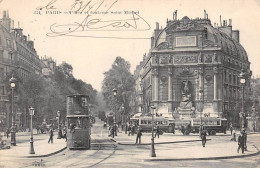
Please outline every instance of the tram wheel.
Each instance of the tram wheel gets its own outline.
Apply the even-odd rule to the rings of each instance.
[[[211,130],[213,131],[210,131],[211,136],[212,135],[216,135],[216,131],[215,130]]]

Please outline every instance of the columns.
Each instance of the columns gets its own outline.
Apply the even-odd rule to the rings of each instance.
[[[157,68],[152,68],[152,101],[156,101],[160,100],[158,99],[159,91],[158,74],[159,74],[158,72],[158,68],[156,67]]]
[[[172,70],[172,69],[170,66],[168,69],[168,112],[173,112],[172,102],[173,100],[173,94],[172,79],[172,73],[173,75]]]
[[[199,99],[202,100],[203,100],[203,96],[204,92],[203,93],[204,82],[203,73],[203,69],[201,66],[198,71],[199,79]]]
[[[172,79],[172,68],[168,68],[168,101],[172,101],[173,99],[173,94]]]
[[[218,82],[217,75],[218,77],[217,72],[218,71],[217,67],[215,67],[213,68],[214,76],[214,96],[213,100],[216,101],[218,98],[217,93],[218,95],[217,84],[217,80]]]

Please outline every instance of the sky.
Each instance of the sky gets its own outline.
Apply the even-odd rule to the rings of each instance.
[[[14,26],[18,28],[18,21],[25,35],[30,34],[30,39],[34,41],[35,48],[39,56],[50,56],[56,61],[58,65],[65,61],[73,66],[73,74],[77,79],[81,79],[86,82],[92,85],[96,90],[100,91],[104,77],[103,73],[109,70],[116,57],[120,56],[126,60],[131,64],[131,72],[133,72],[142,59],[144,54],[148,52],[151,44],[150,39],[155,28],[155,23],[158,22],[162,28],[166,27],[166,19],[172,20],[174,10],[178,10],[177,18],[180,19],[187,15],[190,19],[203,18],[205,8],[212,25],[219,22],[219,15],[224,20],[232,19],[232,25],[234,30],[240,30],[240,42],[247,52],[254,77],[260,76],[260,66],[259,68],[260,56],[260,0],[158,0],[55,0],[0,0],[0,11],[9,10],[9,15],[14,21]],[[72,14],[68,12],[75,10],[82,11],[82,14]],[[135,11],[135,14],[131,14],[130,11]],[[113,23],[113,27],[108,25]]]

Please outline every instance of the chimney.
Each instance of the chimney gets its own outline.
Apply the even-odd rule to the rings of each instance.
[[[28,33],[28,41],[30,41],[30,35]]]
[[[6,18],[6,11],[4,9],[3,14],[3,18]]]
[[[7,17],[7,12],[5,11],[3,11],[2,25],[9,31],[7,32],[10,32],[11,24],[11,19]]]
[[[173,20],[177,20],[177,10],[175,10],[175,12],[173,14]]]
[[[18,20],[18,30],[20,27],[20,22]]]
[[[12,29],[14,29],[14,20],[12,20],[11,30]]]
[[[222,23],[221,16],[220,14],[220,27],[222,27]]]
[[[207,13],[206,15],[206,10],[204,8],[204,19],[208,18],[206,17]]]
[[[9,11],[7,9],[7,18],[9,18]]]
[[[238,43],[240,40],[239,30],[233,30],[232,33],[232,39],[236,40]]]
[[[160,23],[156,22],[156,30],[159,30],[159,24]]]
[[[151,48],[153,48],[154,42],[154,37],[151,37]]]
[[[232,19],[229,19],[229,26],[232,26]]]

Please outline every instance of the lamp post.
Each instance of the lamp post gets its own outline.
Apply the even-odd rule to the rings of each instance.
[[[151,151],[150,156],[152,157],[156,157],[156,155],[154,145],[154,115],[156,107],[155,106],[151,106],[151,109],[153,109],[152,116],[152,131],[151,146]]]
[[[116,107],[114,113],[113,119],[114,121],[113,121],[113,129],[114,131],[113,131],[113,138],[114,136],[117,136],[117,132],[116,132]],[[113,92],[114,97],[116,97],[117,96],[117,89],[115,87],[112,91]],[[116,99],[116,98],[115,98]]]
[[[57,139],[61,139],[61,134],[60,121],[60,111],[57,111],[58,127],[58,135]]]
[[[14,89],[16,85],[16,83],[15,85],[16,80],[13,75],[12,76],[9,81],[11,88],[11,96],[12,94],[11,103],[11,109],[12,119],[11,134],[11,144],[12,146],[16,146],[16,128],[14,114]]]
[[[31,125],[30,123],[31,128],[31,132],[30,145],[30,150],[29,154],[35,154],[34,150],[33,141],[33,117],[35,109],[32,107],[31,108],[30,106],[29,111],[31,118]]]
[[[245,73],[242,71],[239,76],[241,85],[242,87],[242,106],[240,115],[241,121],[240,128],[244,128],[245,126],[245,121],[246,117],[244,111],[244,86],[246,81],[245,77]]]

